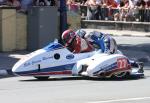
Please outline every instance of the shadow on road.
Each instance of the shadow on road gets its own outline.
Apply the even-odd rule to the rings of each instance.
[[[24,80],[20,80],[18,81],[25,82],[39,82],[43,81],[41,82],[48,81],[66,81],[81,80],[96,81],[124,81],[135,80],[144,79],[148,77],[135,77],[121,78],[97,78],[83,77],[64,77],[62,78],[50,78],[46,80],[31,79]]]

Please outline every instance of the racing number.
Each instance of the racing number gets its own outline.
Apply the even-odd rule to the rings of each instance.
[[[128,63],[126,58],[119,58],[118,60],[117,58],[117,63],[118,69],[122,69],[127,68],[127,65]]]

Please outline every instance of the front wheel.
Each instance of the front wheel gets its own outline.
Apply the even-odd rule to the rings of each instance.
[[[48,80],[49,76],[41,77],[43,76],[39,77],[35,76],[36,79],[41,80]]]

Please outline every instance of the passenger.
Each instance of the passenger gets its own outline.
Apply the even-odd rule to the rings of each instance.
[[[94,48],[89,42],[77,35],[76,34],[73,30],[70,29],[65,31],[62,33],[62,39],[65,44],[66,48],[67,46],[68,48],[71,52],[76,53],[89,52],[94,50]]]
[[[80,29],[76,31],[76,34],[83,38],[87,40],[91,43],[92,43],[92,45],[96,48],[101,49],[101,52],[111,54],[119,53],[119,51],[117,49],[117,44],[115,40],[111,35],[102,33],[100,32],[95,31],[91,32],[88,34],[85,33],[87,32],[81,29]],[[139,68],[139,72],[143,73],[144,72],[143,69],[144,64],[142,62],[138,62],[131,60],[129,60],[130,63],[132,67],[134,67]]]
[[[77,34],[81,37],[86,39],[88,41],[95,47],[102,50],[101,51],[101,52],[111,54],[113,54],[117,52],[117,45],[115,40],[114,37],[113,39],[111,35],[102,33],[100,32],[95,31],[91,32],[88,34],[86,34],[86,32],[84,30],[80,29],[78,30],[77,30],[76,34]]]

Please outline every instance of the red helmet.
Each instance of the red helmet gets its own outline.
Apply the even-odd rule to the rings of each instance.
[[[70,44],[74,38],[75,36],[75,32],[73,30],[69,29],[70,30],[65,30],[62,34],[62,39],[66,45],[66,46]]]

